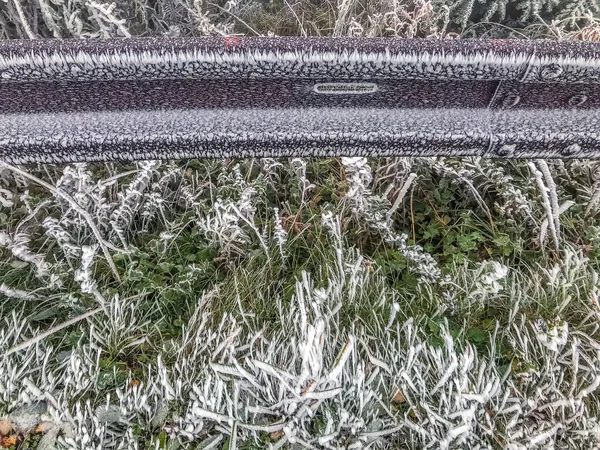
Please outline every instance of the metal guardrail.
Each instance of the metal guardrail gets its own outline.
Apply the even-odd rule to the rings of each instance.
[[[600,43],[514,40],[410,40],[387,38],[206,37],[202,38],[136,38],[105,40],[12,40],[0,42],[0,159],[11,163],[218,157],[336,156],[367,155],[522,157],[596,157],[600,156]]]

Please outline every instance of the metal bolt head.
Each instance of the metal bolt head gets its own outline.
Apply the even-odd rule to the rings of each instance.
[[[570,145],[566,147],[561,150],[561,154],[564,156],[569,156],[580,152],[581,151],[581,147],[580,145],[575,143]]]
[[[563,71],[562,67],[558,64],[556,63],[552,63],[545,66],[543,66],[540,72],[542,78],[547,79],[552,79],[557,77],[561,75]]]
[[[569,98],[568,103],[569,105],[573,107],[580,106],[586,102],[588,98],[586,95],[582,94],[577,94]]]
[[[520,101],[520,96],[516,94],[509,94],[502,100],[502,105],[507,108],[513,107],[517,105]]]
[[[500,147],[496,152],[498,156],[503,157],[509,157],[513,156],[516,148],[516,144],[505,144]]]

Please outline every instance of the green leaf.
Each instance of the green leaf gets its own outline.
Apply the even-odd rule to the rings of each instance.
[[[466,336],[468,341],[478,344],[486,343],[489,339],[489,332],[484,329],[480,327],[471,327],[467,332]]]
[[[55,317],[59,314],[61,313],[61,308],[60,308],[56,306],[52,307],[46,308],[32,316],[30,319],[32,321],[42,321],[51,318]]]

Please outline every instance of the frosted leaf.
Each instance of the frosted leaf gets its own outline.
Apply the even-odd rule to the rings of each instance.
[[[33,429],[41,420],[41,416],[47,411],[47,402],[39,401],[24,405],[17,408],[9,413],[9,416],[14,425],[15,429],[22,433],[26,433]]]

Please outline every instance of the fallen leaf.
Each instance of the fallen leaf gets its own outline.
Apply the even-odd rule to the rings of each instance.
[[[56,443],[59,432],[59,427],[53,427],[45,434],[43,436],[40,440],[37,447],[38,450],[52,450],[56,449]]]
[[[270,435],[271,440],[275,441],[279,439],[283,436],[284,432],[281,430],[277,430],[279,431],[272,432]]]
[[[14,426],[11,420],[7,418],[0,420],[0,435],[4,436],[10,434],[10,433],[14,428]]]
[[[404,396],[400,390],[396,390],[396,391],[393,397],[392,398],[392,402],[399,404],[404,403],[406,400]]]
[[[16,435],[13,435],[9,436],[5,436],[1,438],[0,439],[0,446],[3,448],[8,448],[12,446],[16,446],[17,442],[17,437]]]
[[[26,434],[32,431],[41,420],[41,415],[46,413],[47,409],[47,402],[38,401],[32,403],[23,405],[10,412],[9,411],[9,416],[13,423],[15,428],[19,433]]]
[[[34,431],[36,433],[45,433],[49,430],[55,426],[54,422],[49,421],[46,421],[39,423],[36,427]]]

